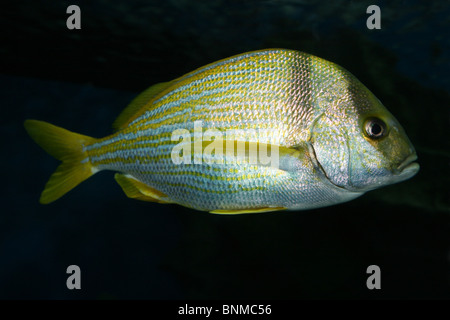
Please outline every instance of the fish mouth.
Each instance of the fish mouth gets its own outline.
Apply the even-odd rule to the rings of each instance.
[[[411,177],[416,174],[419,170],[420,167],[418,163],[413,161],[417,160],[417,156],[416,153],[414,153],[410,155],[395,169],[395,173],[402,176],[406,176]]]
[[[410,155],[398,166],[396,171],[401,172],[405,169],[417,163],[414,163],[415,160],[417,160],[417,155],[414,153]]]

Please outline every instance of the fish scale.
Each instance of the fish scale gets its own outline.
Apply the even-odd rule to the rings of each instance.
[[[291,91],[299,91],[298,86],[302,86],[303,92],[307,86],[296,78],[307,73],[308,63],[297,63],[305,54],[288,51],[267,51],[264,55],[259,52],[239,60],[230,59],[231,67],[224,62],[193,74],[201,80],[194,80],[187,84],[178,81],[179,88],[173,90],[155,101],[151,109],[130,123],[126,131],[136,134],[148,130],[145,136],[157,141],[159,146],[168,144],[169,148],[162,149],[136,148],[139,141],[135,139],[126,140],[128,145],[110,149],[104,146],[98,149],[92,146],[92,157],[98,156],[107,151],[117,155],[100,162],[92,161],[93,165],[103,169],[122,171],[132,175],[141,181],[167,194],[178,203],[203,210],[251,208],[257,208],[267,204],[268,199],[271,206],[278,207],[295,204],[296,199],[302,192],[304,198],[310,198],[305,190],[299,190],[291,174],[281,174],[278,169],[251,169],[243,165],[228,164],[227,167],[239,169],[240,175],[232,174],[226,177],[230,179],[227,186],[211,174],[218,165],[203,165],[194,171],[186,171],[182,174],[185,184],[174,184],[179,177],[169,173],[183,171],[183,167],[192,165],[174,165],[169,157],[169,152],[176,144],[169,140],[161,141],[161,135],[169,134],[179,128],[192,129],[192,123],[201,119],[205,130],[209,128],[219,128],[223,130],[256,128],[256,137],[251,137],[245,129],[242,136],[236,136],[237,140],[252,141],[257,142],[261,141],[261,128],[268,124],[268,128],[272,134],[263,138],[270,143],[290,146],[296,142],[295,135],[299,136],[298,124],[306,124],[304,120],[308,115],[309,103],[296,104],[302,97],[291,98]],[[140,171],[144,166],[125,167],[122,160],[132,160],[137,158],[149,161],[147,166],[150,170],[159,163],[159,175],[147,174]],[[189,120],[175,113],[179,110],[186,110],[186,104],[207,106],[201,111],[191,107]],[[222,77],[217,74],[226,76],[229,69],[236,70],[228,76],[240,75],[239,78],[224,82]],[[220,108],[225,119],[221,121],[216,112],[211,114],[206,110]],[[299,118],[288,117],[286,109],[295,110]],[[234,99],[239,95],[239,100],[227,105],[229,91]],[[210,85],[202,92],[197,83],[206,82]],[[175,125],[168,127],[164,126],[168,118]],[[287,192],[295,194],[291,197],[279,197]],[[267,63],[275,66],[267,68],[259,67]],[[313,169],[303,166],[313,175]],[[204,76],[204,72],[211,73],[214,69],[214,74]],[[274,55],[278,55],[278,59],[269,59]],[[236,199],[236,191],[240,192],[240,197]],[[255,105],[250,114],[248,108]],[[283,141],[283,137],[294,142]],[[313,188],[309,188],[313,192],[318,192]],[[285,203],[286,198],[292,202]],[[250,205],[248,199],[253,199]]]

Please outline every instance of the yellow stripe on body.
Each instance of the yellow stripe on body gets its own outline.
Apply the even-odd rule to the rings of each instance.
[[[95,148],[95,144],[93,144],[88,152],[90,156],[98,157],[111,152],[124,151],[130,151],[140,149],[161,147],[172,145],[174,146],[180,142],[178,140],[174,141],[171,140],[172,132],[162,132],[153,136],[143,136],[133,139],[125,139],[109,143],[99,148]],[[242,138],[251,138],[249,137],[242,137],[238,135],[236,136],[233,131],[240,132],[238,131],[244,132],[244,130],[253,129],[258,134],[258,130],[272,129],[271,124],[263,124],[259,125],[255,124],[249,125],[229,126],[221,137],[224,142],[227,138],[227,131],[233,134],[233,138],[237,139]],[[97,144],[100,144],[109,140],[109,139],[99,139]],[[146,131],[148,129],[144,129],[134,132],[135,134]],[[258,139],[263,139],[260,133]],[[120,132],[126,134],[130,132]],[[145,142],[147,141],[157,141],[155,142]],[[191,132],[192,141],[194,140]],[[94,160],[93,164],[97,164]]]
[[[217,73],[224,72],[222,73],[236,72],[232,66],[238,66],[240,71],[245,72],[246,77],[232,77],[233,84],[227,83],[231,76],[225,75],[222,77],[215,77],[215,74],[212,74],[213,78],[205,82],[205,75],[201,72],[194,76],[189,78],[189,74],[182,78],[185,79],[176,83],[176,86],[170,87],[171,90],[156,98],[145,112],[136,117],[131,123],[138,126],[147,120],[145,117],[138,119],[146,113],[151,112],[154,114],[151,120],[166,116],[164,112],[158,117],[157,115],[160,107],[175,101],[181,101],[184,99],[191,98],[196,94],[201,94],[208,91],[212,92],[216,89],[224,88],[228,88],[228,93],[235,91],[239,92],[238,90],[229,88],[231,85],[239,88],[245,85],[255,88],[255,79],[248,77],[250,71],[255,71],[255,67],[246,61],[246,66],[242,66],[243,61],[238,61],[240,64],[235,63],[221,66],[226,70],[213,70]],[[283,79],[278,76],[281,74],[274,74],[273,69],[264,73],[258,69],[258,81],[263,82],[266,89],[269,82],[277,80],[278,84]],[[271,68],[276,68],[282,70],[280,62],[271,62],[266,65],[262,66],[258,65],[259,69],[267,68],[267,65]],[[224,98],[223,90],[208,96],[214,98]],[[186,85],[185,89],[177,92],[176,90]],[[260,60],[254,60],[255,65],[257,63],[261,64]],[[285,79],[287,84],[292,79]],[[282,75],[286,74],[281,72]]]

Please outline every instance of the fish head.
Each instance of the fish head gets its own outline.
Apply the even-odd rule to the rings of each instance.
[[[319,168],[324,174],[328,180],[337,186],[353,192],[364,192],[388,185],[400,182],[412,177],[419,171],[419,164],[414,162],[417,158],[416,151],[399,122],[395,118],[369,90],[351,75],[347,75],[347,80],[340,95],[327,100],[327,105],[317,117],[313,127],[310,141],[314,151],[314,156]]]

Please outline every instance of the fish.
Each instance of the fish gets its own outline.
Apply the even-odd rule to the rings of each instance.
[[[219,214],[239,214],[289,210],[305,210],[329,206],[352,200],[371,190],[403,181],[413,177],[419,170],[416,151],[399,122],[367,88],[349,72],[341,66],[310,54],[290,49],[264,49],[236,55],[201,67],[174,80],[153,85],[134,98],[113,123],[114,132],[102,138],[85,136],[39,120],[25,119],[24,126],[30,137],[48,153],[62,162],[49,179],[40,197],[40,203],[47,204],[57,200],[83,181],[102,170],[116,171],[114,178],[129,198],[165,204],[175,204],[194,209]]]

